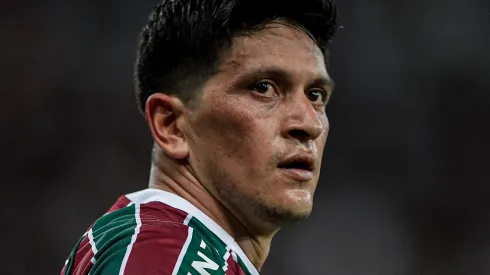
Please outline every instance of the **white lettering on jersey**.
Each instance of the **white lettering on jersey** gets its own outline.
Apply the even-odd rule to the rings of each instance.
[[[198,250],[197,255],[201,257],[204,261],[193,261],[191,265],[199,274],[204,275],[211,275],[206,269],[212,270],[214,271],[218,270],[219,266],[219,265],[210,259],[205,255],[201,252],[199,251]],[[204,241],[201,241],[200,247],[202,248],[206,248],[206,245]],[[188,275],[190,274],[189,272]]]

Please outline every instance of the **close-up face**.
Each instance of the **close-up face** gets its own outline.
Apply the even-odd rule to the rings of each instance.
[[[322,156],[330,126],[325,111],[326,103],[331,93],[332,84],[325,67],[323,54],[310,37],[303,31],[285,24],[271,23],[267,28],[250,35],[234,38],[231,50],[224,56],[218,72],[204,84],[201,100],[188,116],[184,132],[190,151],[188,160],[198,179],[217,198],[240,217],[256,223],[267,221],[274,225],[295,221],[307,217],[311,211],[314,192],[319,178]]]

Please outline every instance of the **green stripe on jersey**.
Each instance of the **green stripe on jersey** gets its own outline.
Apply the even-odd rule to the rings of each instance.
[[[187,247],[184,245],[182,253],[184,253],[182,260],[175,269],[172,275],[224,275],[226,263],[224,256],[227,252],[226,245],[210,231],[198,220],[193,217],[189,220],[188,225],[194,230],[189,230],[189,234],[193,234],[187,238],[191,241]]]
[[[193,227],[196,230],[202,235],[204,240],[216,249],[217,252],[221,258],[219,262],[220,264],[220,269],[224,271],[224,273],[210,273],[213,274],[222,274],[226,273],[227,266],[223,270],[223,267],[227,265],[227,261],[230,256],[230,250],[226,245],[215,233],[210,230],[202,223],[197,219],[193,217],[189,222],[189,226]],[[236,254],[237,262],[246,275],[252,275],[252,274],[242,260],[237,254]]]
[[[84,234],[79,240],[72,251],[67,263],[64,275],[68,275],[71,274],[71,273],[75,259],[76,253],[78,249],[79,246],[85,237],[86,235]]]
[[[180,264],[174,272],[173,275],[224,275],[224,272],[222,268],[225,265],[220,261],[220,257],[212,247],[208,246],[200,234],[194,230],[190,230],[188,238],[191,238],[188,247],[184,247],[182,253],[185,253]]]
[[[246,275],[252,275],[252,274],[248,269],[240,257],[237,256],[237,261],[239,265]]]
[[[205,226],[204,224],[194,217],[192,217],[188,224],[190,227],[194,228],[194,231],[197,231],[202,238],[206,243],[208,245],[214,248],[218,254],[219,255],[224,256],[228,251],[227,245],[214,233]]]
[[[174,270],[174,275],[225,275],[228,268],[227,260],[231,256],[230,251],[226,244],[214,233],[210,230],[201,222],[197,218],[192,217],[187,225],[193,228],[191,238],[188,248],[184,247],[182,253],[185,253],[176,273]],[[241,259],[237,255],[238,262],[246,275],[252,275]]]
[[[95,222],[92,228],[93,239],[94,241],[97,253],[94,255],[95,263],[89,274],[90,275],[102,274],[100,270],[103,270],[103,274],[119,274],[122,265],[126,254],[127,249],[130,245],[138,223],[137,222],[136,212],[137,206],[134,204],[108,214],[102,217]],[[98,261],[102,254],[106,255],[102,261]]]

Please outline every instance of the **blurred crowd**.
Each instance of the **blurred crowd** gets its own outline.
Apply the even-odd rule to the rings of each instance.
[[[490,168],[490,2],[486,0],[416,0],[412,1],[368,0],[348,1],[338,0],[342,27],[331,45],[330,72],[336,83],[336,90],[327,108],[331,129],[313,213],[308,220],[282,230],[274,241],[269,259],[263,273],[269,275],[327,274],[348,275],[490,275]],[[57,274],[75,243],[93,221],[107,210],[119,195],[146,188],[150,162],[151,139],[143,118],[138,112],[133,94],[132,72],[138,35],[155,1],[132,1],[58,0],[22,1],[4,0],[0,9],[0,135],[2,190],[0,194],[0,216],[3,222],[1,240],[4,247],[0,274]]]

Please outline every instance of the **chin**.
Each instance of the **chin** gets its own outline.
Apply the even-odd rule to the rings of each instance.
[[[313,202],[313,196],[310,190],[304,189],[290,189],[292,190],[287,190],[285,193],[286,199],[290,204],[303,205],[310,205],[310,209]]]
[[[264,220],[269,223],[274,224],[278,226],[282,226],[292,224],[303,220],[307,218],[311,213],[311,209],[307,210],[301,209],[302,210],[288,208],[278,207],[268,207],[265,211],[265,215],[262,217],[266,219]]]
[[[306,196],[305,191],[301,192],[293,191],[294,196],[288,196],[278,204],[264,204],[259,206],[258,213],[265,221],[281,226],[291,224],[306,219],[310,215],[312,208],[312,201],[310,193]]]

